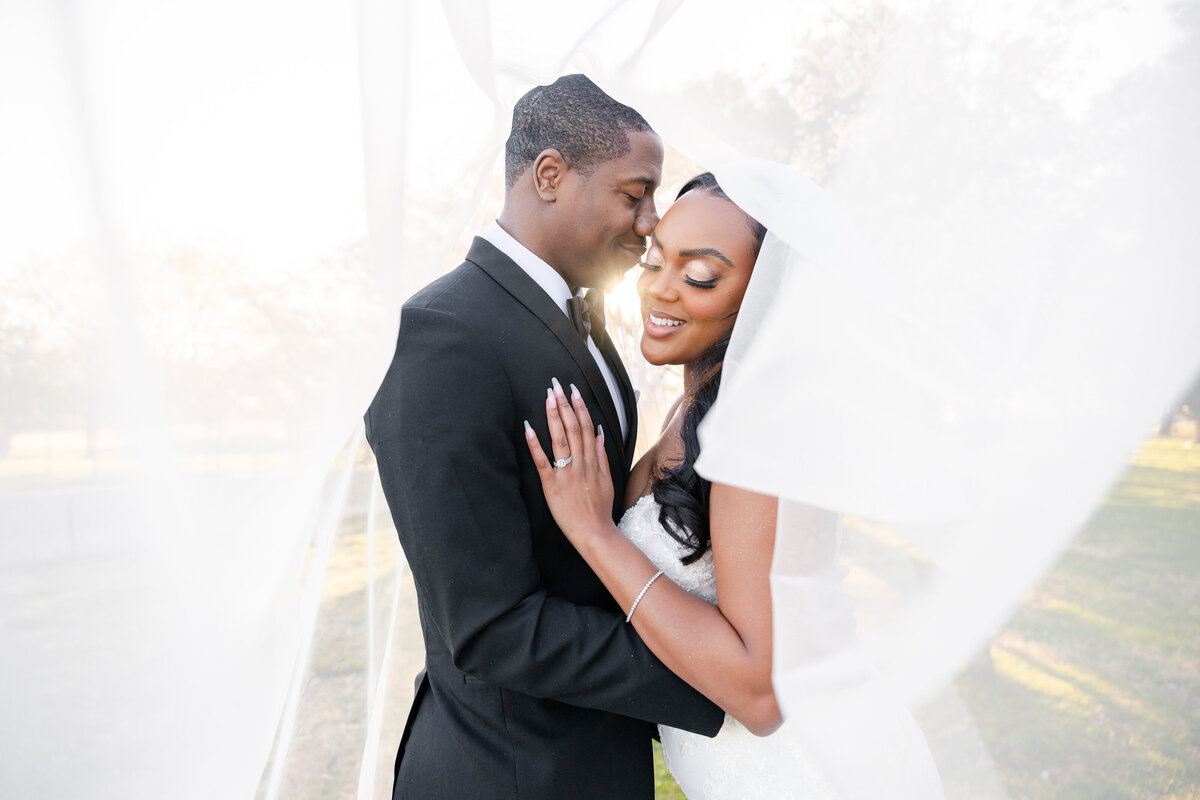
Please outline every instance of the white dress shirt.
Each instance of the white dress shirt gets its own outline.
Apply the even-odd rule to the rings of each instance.
[[[567,302],[572,296],[567,282],[556,270],[514,238],[495,221],[481,236],[491,243],[511,259],[535,281],[569,319]],[[605,380],[620,422],[622,438],[627,434],[628,426],[621,391],[615,377],[592,338],[588,336],[586,343]],[[583,295],[582,288],[577,294]]]

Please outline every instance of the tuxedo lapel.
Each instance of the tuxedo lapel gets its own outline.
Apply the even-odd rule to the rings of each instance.
[[[581,369],[593,394],[599,401],[605,429],[618,432],[621,428],[614,401],[598,365],[587,346],[566,315],[530,276],[490,242],[476,236],[465,259],[480,267],[506,291],[549,328]],[[632,452],[619,436],[606,441],[606,449],[612,442],[616,463],[628,465],[628,453]],[[629,381],[622,365],[618,371],[614,364],[621,365],[614,351],[609,363],[622,387],[622,394],[631,393]],[[636,417],[631,417],[630,430],[634,429]],[[620,400],[630,406],[624,397]]]

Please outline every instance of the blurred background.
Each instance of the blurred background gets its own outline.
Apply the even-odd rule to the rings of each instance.
[[[27,797],[190,797],[383,798],[390,795],[392,762],[422,655],[413,589],[359,424],[391,355],[402,297],[455,263],[500,207],[499,152],[512,102],[539,77],[591,68],[658,71],[711,110],[707,133],[831,187],[889,58],[907,17],[894,3],[759,4],[730,22],[703,3],[609,4],[576,14],[530,2],[501,10],[488,3],[117,3],[5,1],[0,7],[0,636],[1,792]],[[916,712],[937,756],[993,776],[989,784],[958,783],[947,765],[948,796],[1032,798],[1200,798],[1200,379],[1179,369],[1117,483],[989,643],[942,693]],[[951,21],[928,34],[942,46],[937,103],[907,113],[966,120],[961,128],[986,138],[1015,118],[1061,113],[1087,122],[1095,104],[1118,116],[1165,73],[1195,77],[1200,13],[1193,2],[1107,12],[1088,2],[1022,8],[1028,26],[1009,30],[974,4],[933,4]],[[641,398],[642,449],[681,387],[679,372],[648,367],[637,355],[638,315],[632,275],[614,291],[609,320]],[[889,525],[856,516],[846,519],[850,581],[869,581],[875,549],[905,547]],[[1017,111],[979,101],[1022,58],[1052,58],[1061,71],[1042,74]],[[575,49],[533,64],[521,20],[552,12]],[[633,15],[647,32],[665,23],[692,51],[596,38]],[[1196,339],[1130,342],[1139,357],[1200,364]],[[668,141],[660,211],[686,179],[704,169]],[[487,12],[492,71],[480,75],[460,23]],[[1154,284],[1165,312],[1195,288],[1195,277]],[[1167,142],[1187,139],[1190,118],[1162,121]],[[659,763],[659,797],[680,797]],[[1017,148],[1053,149],[1017,130]],[[938,568],[918,552],[921,581]],[[1095,34],[1077,41],[1056,34],[1083,28]],[[980,29],[995,34],[992,48],[977,47]],[[959,727],[961,703],[977,729]]]

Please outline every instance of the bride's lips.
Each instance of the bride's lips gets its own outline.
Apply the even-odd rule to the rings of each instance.
[[[654,338],[661,338],[671,335],[684,326],[686,322],[672,315],[671,315],[652,308],[647,311],[644,327],[645,333]]]

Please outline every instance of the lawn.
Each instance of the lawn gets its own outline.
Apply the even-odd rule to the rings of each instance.
[[[1033,590],[988,648],[960,677],[956,688],[974,717],[1009,797],[1053,800],[1200,799],[1200,447],[1187,436],[1151,438],[1132,461],[1125,475],[1045,580]],[[371,663],[366,618],[366,515],[352,511],[344,519],[327,574],[313,652],[280,796],[296,800],[356,797],[366,706],[366,665]],[[384,506],[378,503],[372,547],[377,571],[376,611],[386,612],[398,581],[402,606],[395,626],[389,689],[381,732],[375,798],[388,797],[390,764],[422,656],[410,576],[394,568],[399,550]],[[31,464],[8,458],[0,475],[7,488],[51,489],[73,481],[87,483],[97,467],[73,452]],[[376,483],[368,451],[364,453],[353,480],[358,510]],[[684,797],[665,769],[656,745],[656,797]],[[1016,718],[1032,733],[1020,738],[1005,735]],[[380,654],[388,632],[380,627],[374,637],[374,654]],[[953,795],[976,798],[980,793],[971,788]]]
[[[1159,437],[1147,443],[1108,498],[1057,565],[991,643],[989,653],[962,676],[958,685],[983,733],[1010,797],[1084,800],[1200,797],[1200,542],[1200,447],[1183,438]],[[1023,719],[1033,734],[1023,739],[1003,735],[1009,719]]]

